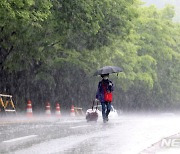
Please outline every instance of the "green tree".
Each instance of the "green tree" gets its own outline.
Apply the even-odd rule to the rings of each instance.
[[[150,56],[154,59],[156,63],[156,67],[151,68],[156,71],[156,77],[154,81],[153,89],[150,93],[148,92],[144,95],[150,99],[148,101],[157,107],[166,107],[171,106],[176,102],[177,104],[177,93],[179,90],[175,85],[179,85],[179,81],[176,78],[179,72],[177,66],[179,66],[179,57],[178,44],[179,36],[178,38],[179,33],[178,26],[172,22],[173,14],[174,14],[173,7],[168,6],[162,10],[158,10],[152,6],[150,7],[141,9],[142,15],[139,19],[137,26],[137,28],[140,38],[139,44],[141,47],[138,51],[138,55]]]

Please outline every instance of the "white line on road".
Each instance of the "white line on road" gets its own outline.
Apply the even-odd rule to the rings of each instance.
[[[72,129],[78,128],[87,127],[91,125],[83,125],[79,126],[69,127]]]
[[[22,137],[9,140],[5,141],[2,142],[7,143],[18,141],[27,139],[35,137],[37,137],[37,135],[28,135],[30,136],[26,136]]]

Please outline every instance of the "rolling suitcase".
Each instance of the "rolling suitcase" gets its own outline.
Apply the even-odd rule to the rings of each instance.
[[[97,110],[98,102],[96,102],[97,104],[96,108],[94,110],[94,105],[95,101],[93,101],[92,109],[88,109],[86,112],[86,118],[87,122],[92,121],[97,121],[98,119],[98,114]]]

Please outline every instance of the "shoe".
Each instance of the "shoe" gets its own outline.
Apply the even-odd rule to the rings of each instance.
[[[103,122],[106,123],[108,121],[105,119],[103,119]]]
[[[106,121],[109,121],[108,117],[106,117]]]
[[[109,122],[108,116],[107,114],[105,118],[107,122],[108,120]]]

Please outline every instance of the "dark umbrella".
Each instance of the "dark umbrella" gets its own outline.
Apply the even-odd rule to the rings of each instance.
[[[122,72],[123,71],[122,68],[115,66],[105,66],[97,70],[94,74],[94,76],[105,74],[108,74]]]

